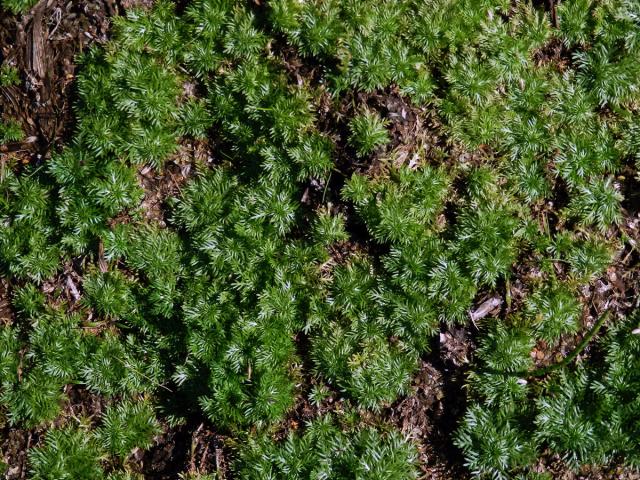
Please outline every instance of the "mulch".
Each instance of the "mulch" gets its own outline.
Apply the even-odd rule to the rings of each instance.
[[[76,62],[77,56],[93,44],[106,42],[109,30],[111,17],[120,10],[114,0],[68,1],[58,0],[41,0],[28,12],[22,15],[12,15],[0,10],[0,62],[18,69],[21,81],[19,85],[0,88],[0,114],[3,120],[11,119],[19,122],[25,134],[23,141],[4,146],[0,153],[17,157],[24,162],[37,162],[49,156],[54,149],[60,146],[73,130],[73,85],[77,66]]]

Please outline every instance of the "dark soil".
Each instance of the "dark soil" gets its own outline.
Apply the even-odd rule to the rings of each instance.
[[[572,51],[567,48],[562,40],[557,37],[553,37],[540,49],[534,52],[534,60],[538,66],[551,65],[561,73],[570,67],[572,63]]]
[[[212,160],[208,143],[194,141],[181,144],[178,150],[165,165],[162,171],[155,170],[150,167],[143,167],[139,172],[138,178],[144,192],[144,197],[141,205],[141,209],[146,220],[161,227],[165,227],[168,220],[166,213],[166,203],[167,199],[180,193],[180,188],[195,171],[196,164],[209,164]]]
[[[443,357],[448,356],[445,346],[439,356],[433,357],[434,363],[423,361],[412,385],[412,393],[394,404],[387,413],[392,422],[406,435],[418,442],[420,454],[420,464],[424,479],[435,480],[465,479],[469,476],[462,466],[462,455],[451,443],[451,433],[456,425],[451,422],[451,418],[457,418],[464,412],[465,394],[459,381],[462,380],[460,369],[452,370],[444,365],[449,364]]]
[[[175,480],[180,473],[199,474],[217,473],[221,480],[230,478],[228,457],[229,453],[225,437],[216,433],[210,422],[194,420],[175,427],[166,426],[164,433],[156,438],[153,446],[146,451],[136,450],[129,459],[128,465],[133,471],[143,474],[146,479],[153,480]]]
[[[16,86],[0,88],[0,114],[5,119],[19,120],[26,137],[22,142],[8,145],[7,150],[19,156],[25,161],[36,161],[49,156],[53,149],[60,146],[72,130],[73,126],[72,106],[73,102],[73,84],[77,67],[75,57],[92,44],[106,41],[110,23],[109,18],[119,10],[114,0],[69,1],[55,0],[41,0],[27,14],[14,16],[0,10],[0,61],[17,68],[20,74],[21,83]]]
[[[64,391],[67,398],[63,406],[61,414],[54,423],[61,425],[70,420],[77,420],[81,418],[86,422],[90,422],[91,426],[96,426],[100,424],[100,420],[103,413],[107,406],[105,398],[90,391],[85,387],[78,385],[67,385]]]
[[[0,325],[5,325],[13,323],[13,312],[11,308],[10,295],[9,285],[8,281],[4,278],[0,278]]]
[[[22,480],[27,478],[27,457],[28,449],[35,444],[39,437],[37,433],[27,430],[11,428],[0,429],[0,473],[4,473],[5,480]],[[4,472],[2,467],[5,467]]]
[[[46,296],[49,304],[54,305],[59,305],[63,302],[72,312],[78,305],[81,295],[82,275],[86,266],[86,258],[78,258],[73,261],[68,261],[63,264],[60,272],[55,276],[43,282],[41,286],[41,290]]]

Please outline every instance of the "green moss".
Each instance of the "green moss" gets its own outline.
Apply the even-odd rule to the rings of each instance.
[[[15,14],[25,13],[32,7],[37,3],[37,0],[2,0],[1,4],[3,8]]]
[[[77,81],[76,127],[70,144],[29,166],[2,152],[0,179],[0,269],[7,280],[15,317],[0,326],[1,413],[13,426],[46,428],[45,440],[30,453],[33,478],[122,478],[134,478],[121,468],[133,447],[148,448],[158,429],[157,411],[170,423],[205,416],[230,439],[239,478],[411,478],[417,475],[415,447],[393,427],[381,427],[389,409],[415,390],[414,375],[445,327],[465,327],[477,332],[467,358],[468,409],[460,415],[455,440],[470,471],[479,477],[520,478],[545,450],[562,456],[573,466],[617,462],[637,466],[637,356],[633,320],[600,318],[597,329],[587,334],[585,287],[605,274],[622,247],[624,176],[640,162],[637,114],[640,30],[632,3],[603,1],[563,2],[557,6],[558,27],[540,6],[504,1],[275,1],[256,7],[229,1],[197,0],[178,13],[173,2],[160,1],[149,11],[133,9],[113,20],[112,39],[83,53]],[[109,406],[103,417],[61,427],[60,408],[74,384],[103,397]],[[605,362],[589,348],[548,369],[535,364],[531,353],[581,341],[605,353]],[[332,417],[319,415],[282,442],[272,440],[310,402],[320,411],[333,404]],[[0,144],[21,140],[21,127],[8,119],[0,127]],[[499,309],[476,316],[487,298],[503,298]],[[4,65],[0,78],[4,86],[20,80]],[[606,338],[593,338],[607,322]],[[188,179],[174,179],[177,165]],[[155,201],[153,219],[144,210]]]

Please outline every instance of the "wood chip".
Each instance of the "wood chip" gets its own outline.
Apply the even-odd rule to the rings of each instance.
[[[74,300],[77,301],[79,300],[81,296],[75,284],[70,276],[67,276],[66,283],[67,286]]]
[[[472,321],[474,322],[483,318],[496,308],[502,305],[503,299],[497,295],[486,300],[474,311],[470,312],[470,316]]]

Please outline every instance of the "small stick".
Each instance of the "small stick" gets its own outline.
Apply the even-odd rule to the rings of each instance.
[[[500,306],[503,302],[502,298],[498,296],[494,296],[485,301],[474,311],[470,313],[471,320],[475,323],[476,321],[481,319],[488,315],[492,310]]]
[[[598,320],[592,329],[585,336],[575,349],[561,361],[557,363],[544,367],[539,368],[531,372],[526,372],[522,374],[529,377],[538,377],[543,376],[555,370],[565,367],[575,359],[584,349],[601,327],[609,316],[609,312],[605,312]]]

